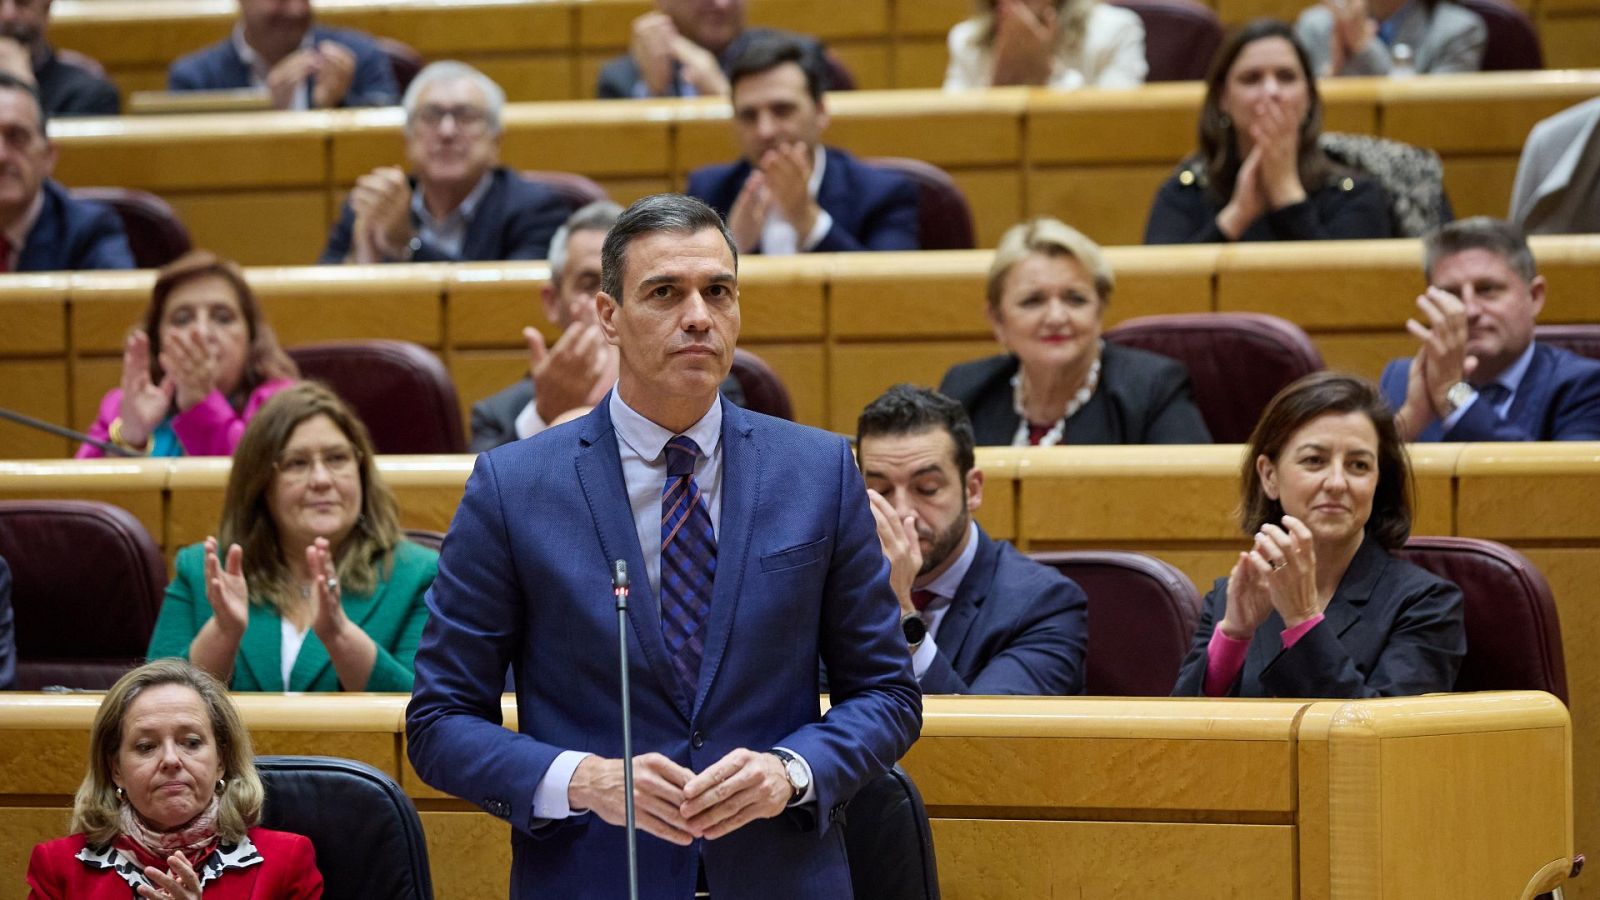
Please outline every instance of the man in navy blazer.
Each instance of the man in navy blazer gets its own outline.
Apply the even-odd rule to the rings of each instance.
[[[1412,441],[1513,441],[1600,440],[1600,362],[1533,340],[1535,320],[1545,301],[1546,279],[1537,275],[1533,255],[1520,228],[1511,223],[1482,216],[1447,224],[1424,238],[1425,273],[1430,285],[1416,302],[1428,324],[1408,319],[1407,328],[1422,343],[1414,358],[1391,361],[1382,375],[1381,386],[1386,399],[1397,409],[1396,423],[1403,438]]]
[[[970,516],[982,503],[983,472],[975,466],[973,429],[961,403],[931,390],[900,383],[870,403],[858,418],[857,451],[884,555],[889,559],[913,669],[925,694],[999,694],[1058,695],[1081,693],[1087,644],[1087,598],[1079,586],[1055,570],[1027,558],[1007,542],[992,540]]]
[[[57,149],[47,136],[45,118],[36,90],[8,73],[0,72],[0,133],[5,134],[4,165],[0,165],[0,272],[45,271],[134,268],[134,261],[120,220],[111,209],[96,203],[74,200],[65,188],[50,179],[57,157]]]
[[[598,311],[604,334],[620,352],[618,385],[588,416],[480,455],[442,550],[438,577],[427,597],[431,615],[416,657],[417,684],[406,716],[409,756],[425,781],[512,823],[511,897],[619,896],[626,884],[622,753],[613,562],[625,562],[633,587],[627,611],[641,897],[688,900],[702,880],[714,898],[849,898],[852,890],[839,821],[844,802],[902,755],[920,731],[921,700],[899,632],[896,604],[848,443],[834,435],[748,412],[717,397],[729,369],[740,323],[734,243],[713,211],[688,197],[660,194],[634,203],[606,236]],[[519,707],[516,733],[501,727],[501,688],[510,665]],[[821,716],[815,684],[824,663],[832,682],[830,710]]]
[[[687,192],[716,209],[726,220],[741,252],[772,255],[811,252],[920,249],[918,193],[914,183],[900,174],[865,164],[846,152],[820,144],[828,119],[823,96],[827,70],[819,46],[790,36],[773,35],[750,41],[731,68],[733,124],[744,158],[736,163],[703,167],[690,174]]]
[[[318,261],[324,264],[429,261],[488,261],[546,258],[551,239],[571,210],[554,191],[498,164],[505,93],[493,80],[461,62],[445,61],[428,65],[413,80],[404,97],[406,151],[412,173],[395,166],[382,166],[357,179]]]
[[[240,0],[240,18],[229,38],[176,60],[168,70],[168,90],[173,92],[266,87],[274,107],[287,110],[392,105],[400,95],[389,59],[371,37],[356,31],[314,25],[310,0]]]

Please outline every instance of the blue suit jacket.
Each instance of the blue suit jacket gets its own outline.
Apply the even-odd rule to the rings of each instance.
[[[851,889],[841,830],[829,827],[862,783],[889,767],[920,733],[920,697],[898,623],[898,610],[851,450],[839,437],[723,404],[723,478],[717,566],[700,679],[692,697],[682,690],[669,661],[623,478],[608,400],[588,416],[480,455],[443,547],[437,578],[427,598],[431,614],[415,659],[416,685],[406,721],[410,758],[424,780],[512,822],[512,897],[618,896],[626,884],[624,832],[588,813],[553,822],[532,818],[534,790],[559,752],[569,749],[621,757],[616,614],[610,583],[611,561],[625,559],[635,576],[628,610],[634,753],[659,752],[698,772],[736,748],[787,747],[806,759],[814,773],[816,818],[794,811],[683,849],[640,832],[638,845],[642,898],[689,900],[701,853],[711,890],[718,897],[849,898]],[[501,690],[507,665],[512,665],[518,705],[518,733],[501,728]],[[820,660],[832,675],[831,709],[821,717],[816,692]]]
[[[356,60],[350,86],[341,105],[345,107],[395,105],[399,100],[399,92],[390,61],[372,38],[360,32],[347,29],[313,26],[310,32],[314,42],[332,40],[350,49]],[[169,67],[168,90],[174,92],[187,91],[241,89],[251,87],[251,70],[234,47],[231,37],[180,58]]]
[[[98,203],[74,200],[63,186],[47,178],[41,185],[44,201],[38,218],[28,233],[18,258],[16,268],[17,272],[117,269],[134,269],[135,263],[120,218],[108,207]]]
[[[844,151],[826,147],[826,165],[817,198],[818,205],[830,214],[834,224],[812,252],[920,250],[918,192],[913,182],[898,173],[863,163]],[[725,219],[753,167],[744,160],[735,163],[703,167],[691,173],[686,192],[713,207]]]
[[[1057,571],[1027,558],[1007,542],[993,540],[979,527],[977,552],[937,630],[935,661],[920,678],[924,694],[989,694],[1070,695],[1082,692],[1083,665],[1087,644],[1087,597],[1080,587]]]
[[[1505,419],[1500,419],[1489,404],[1476,401],[1447,433],[1438,420],[1426,427],[1417,440],[1427,442],[1600,440],[1600,363],[1560,348],[1534,342],[1534,354]],[[1411,358],[1391,360],[1381,378],[1381,390],[1393,408],[1398,409],[1404,400]]]

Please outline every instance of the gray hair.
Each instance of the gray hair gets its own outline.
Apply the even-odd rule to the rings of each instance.
[[[622,284],[628,246],[636,239],[646,235],[662,232],[691,235],[707,229],[716,229],[728,246],[737,275],[738,251],[730,232],[717,212],[698,199],[683,194],[657,194],[642,198],[627,208],[608,232],[602,248],[601,290],[620,305],[624,301]]]
[[[623,207],[611,200],[598,200],[590,203],[572,213],[554,234],[549,245],[548,258],[551,281],[559,279],[566,265],[569,241],[573,234],[583,231],[608,231],[623,213]]]
[[[455,60],[446,60],[429,64],[416,75],[408,87],[402,99],[402,105],[405,111],[407,133],[411,130],[420,96],[423,90],[436,82],[468,80],[477,85],[483,93],[487,107],[489,130],[498,135],[502,130],[502,113],[506,99],[504,90],[490,78],[471,66]]]
[[[1424,273],[1428,281],[1432,282],[1435,266],[1443,259],[1473,249],[1487,250],[1497,255],[1526,282],[1531,283],[1537,276],[1535,261],[1522,229],[1512,222],[1485,216],[1477,216],[1445,224],[1424,236]]]

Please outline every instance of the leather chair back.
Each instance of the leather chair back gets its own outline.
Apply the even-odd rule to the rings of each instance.
[[[1536,325],[1534,337],[1536,341],[1564,349],[1590,359],[1600,361],[1600,324],[1562,324],[1558,325]]]
[[[854,896],[863,900],[937,900],[940,896],[934,848],[926,810],[920,793],[908,775],[898,765],[867,783],[847,805],[844,834]]]
[[[1089,635],[1085,679],[1085,694],[1093,696],[1166,696],[1171,693],[1199,621],[1201,598],[1189,578],[1166,562],[1135,551],[1057,551],[1029,553],[1033,560],[1052,567],[1078,584],[1088,596]]]
[[[792,402],[789,392],[777,374],[757,355],[743,349],[736,349],[730,375],[738,382],[744,396],[743,408],[790,421],[794,419]]]
[[[158,546],[140,522],[122,508],[99,502],[67,500],[0,500],[0,552],[12,569],[18,688],[31,691],[55,685],[84,689],[108,689],[124,672],[143,663],[167,581],[165,565]]]
[[[962,191],[944,170],[924,161],[900,157],[873,157],[864,160],[872,165],[894,171],[910,179],[917,187],[919,199],[919,238],[921,250],[972,249],[976,247],[976,234],[970,207]]]
[[[286,349],[305,379],[321,381],[341,397],[364,422],[379,454],[461,453],[466,451],[459,401],[453,381],[438,358],[425,348],[408,342],[387,340],[349,340],[303,345]]]
[[[1303,330],[1282,318],[1256,313],[1201,313],[1141,317],[1124,321],[1104,332],[1105,340],[1164,355],[1182,362],[1189,370],[1196,403],[1216,443],[1241,443],[1247,440],[1266,405],[1278,391],[1300,377],[1323,368],[1322,358]]]
[[[1463,592],[1467,649],[1455,686],[1456,691],[1509,690],[1544,690],[1567,702],[1567,685],[1559,619],[1550,588],[1542,574],[1519,552],[1502,544],[1485,539],[1454,537],[1412,537],[1397,556],[1457,584]]]
[[[1534,70],[1543,68],[1542,50],[1536,31],[1525,13],[1514,5],[1504,0],[1455,0],[1462,6],[1480,16],[1487,26],[1487,35],[1481,67],[1481,71]]]
[[[427,529],[405,529],[403,533],[405,538],[415,543],[437,552],[441,549],[445,536],[444,532]]]
[[[1110,4],[1131,10],[1140,17],[1145,33],[1145,52],[1148,68],[1146,82],[1194,80],[1203,79],[1213,56],[1222,42],[1224,31],[1217,14],[1209,7],[1191,0],[1109,0]]]
[[[160,268],[191,250],[191,238],[184,225],[170,205],[156,195],[143,191],[117,187],[84,187],[70,189],[69,193],[74,199],[105,204],[116,212],[124,228],[136,265],[140,268]]]
[[[104,66],[96,59],[86,54],[70,49],[57,47],[55,51],[57,60],[63,63],[86,71],[98,78],[103,79],[107,77]]]
[[[402,96],[412,81],[424,66],[424,61],[420,54],[408,44],[393,38],[374,36],[374,40],[380,50],[388,60],[399,91]]]
[[[431,900],[433,894],[427,849],[418,812],[403,790],[384,773],[364,763],[346,759],[316,756],[261,756],[254,760],[265,790],[261,826],[304,835],[312,841],[329,900]]]
[[[527,180],[538,183],[553,191],[569,207],[569,215],[592,202],[609,199],[606,189],[595,181],[578,174],[552,170],[523,170],[520,174]]]

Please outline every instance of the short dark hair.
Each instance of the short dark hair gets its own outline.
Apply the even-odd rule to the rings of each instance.
[[[1482,249],[1496,254],[1526,282],[1532,282],[1537,276],[1535,260],[1522,229],[1512,222],[1485,216],[1477,216],[1448,223],[1424,235],[1424,274],[1431,283],[1434,268],[1442,259],[1474,249]]]
[[[738,252],[732,236],[716,211],[698,199],[683,194],[657,194],[642,198],[628,207],[610,228],[602,245],[601,290],[619,304],[623,303],[623,280],[629,244],[641,236],[661,232],[691,235],[707,229],[716,229],[726,242],[733,258],[735,275],[737,274]]]
[[[820,103],[829,85],[828,69],[824,52],[816,41],[785,33],[777,32],[750,40],[730,65],[728,76],[730,95],[742,78],[761,74],[787,63],[796,63],[804,73],[808,92],[814,101]]]
[[[1409,536],[1412,520],[1411,474],[1405,447],[1396,430],[1393,414],[1376,386],[1363,378],[1322,370],[1303,377],[1281,390],[1270,402],[1249,439],[1240,474],[1241,490],[1240,525],[1245,534],[1254,534],[1266,522],[1279,522],[1285,513],[1280,502],[1265,495],[1255,464],[1260,455],[1276,461],[1294,432],[1318,417],[1330,414],[1363,413],[1371,420],[1378,437],[1378,476],[1372,511],[1364,530],[1383,547],[1392,550],[1401,547]]]
[[[893,386],[866,406],[858,418],[856,441],[858,452],[865,437],[903,435],[940,427],[950,435],[954,444],[954,461],[962,479],[975,467],[975,436],[968,414],[959,402],[937,391],[904,383]]]
[[[35,85],[25,82],[8,72],[0,72],[0,89],[8,89],[20,91],[28,95],[33,101],[38,113],[38,128],[40,136],[48,140],[47,126],[48,122],[47,114],[38,89]]]

